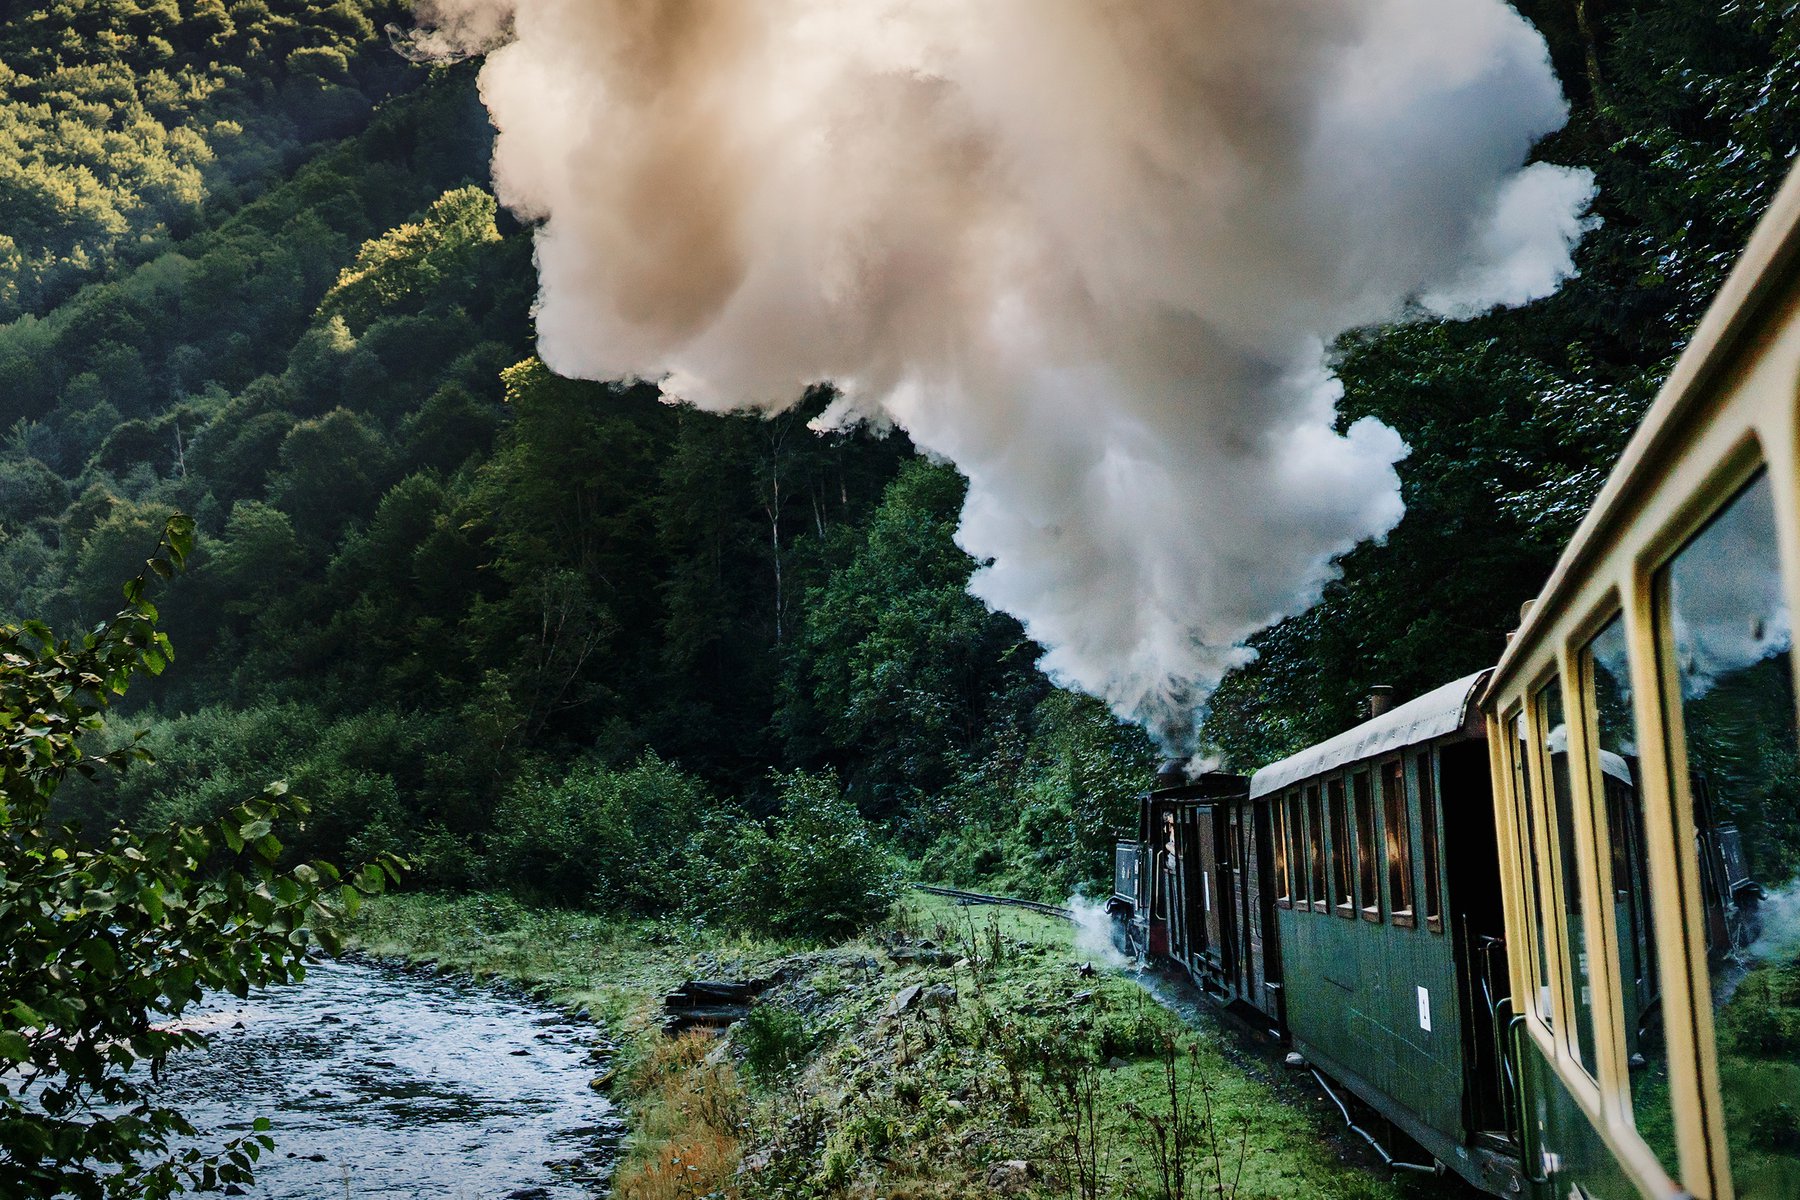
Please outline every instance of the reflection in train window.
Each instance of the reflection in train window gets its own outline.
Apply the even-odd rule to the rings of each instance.
[[[1604,819],[1604,828],[1596,830],[1597,845],[1608,855],[1616,932],[1613,976],[1618,982],[1614,1013],[1623,1035],[1628,1058],[1632,1117],[1639,1132],[1672,1178],[1678,1174],[1654,930],[1652,926],[1649,870],[1639,787],[1638,747],[1623,622],[1616,616],[1589,644],[1582,658],[1582,675],[1588,695],[1598,762],[1589,766],[1590,787],[1605,800],[1596,820]]]
[[[1382,765],[1381,770],[1390,909],[1395,925],[1414,925],[1412,860],[1409,816],[1401,761],[1396,760]]]
[[[1537,710],[1540,723],[1544,771],[1549,782],[1555,817],[1556,855],[1553,878],[1562,903],[1563,960],[1569,967],[1567,975],[1571,992],[1572,1012],[1571,1047],[1579,1063],[1591,1076],[1596,1074],[1593,1011],[1594,1000],[1590,970],[1589,924],[1586,919],[1576,845],[1575,814],[1568,757],[1569,733],[1565,720],[1560,681],[1554,680],[1539,693]]]
[[[1420,805],[1421,836],[1423,852],[1422,868],[1424,873],[1424,913],[1429,930],[1441,933],[1444,927],[1442,916],[1439,874],[1438,812],[1431,751],[1427,750],[1416,758],[1416,775]]]
[[[1522,862],[1526,893],[1527,922],[1536,930],[1536,1014],[1546,1026],[1553,1026],[1553,1004],[1551,999],[1547,934],[1540,901],[1538,844],[1536,838],[1536,815],[1528,767],[1530,747],[1524,713],[1519,713],[1513,721],[1515,732],[1512,757],[1515,776],[1515,790],[1522,819],[1517,824],[1523,836]]]
[[[1316,784],[1306,787],[1307,831],[1308,837],[1310,877],[1310,893],[1313,910],[1321,912],[1328,911],[1323,823],[1319,788]]]
[[[1674,778],[1689,780],[1694,822],[1681,846],[1698,873],[1709,960],[1713,969],[1717,1061],[1734,1191],[1740,1200],[1800,1195],[1800,941],[1791,912],[1800,857],[1800,764],[1797,759],[1790,616],[1783,593],[1776,549],[1775,512],[1767,475],[1752,480],[1657,576],[1659,644],[1671,658],[1663,678],[1674,677],[1688,761],[1670,764]],[[1757,927],[1758,886],[1770,893]]]
[[[1338,914],[1345,917],[1354,917],[1354,900],[1352,892],[1352,881],[1354,870],[1347,815],[1344,783],[1342,779],[1334,779],[1328,782],[1328,807],[1330,822],[1332,875],[1333,887],[1332,898]]]
[[[1358,873],[1358,905],[1364,918],[1371,921],[1380,921],[1379,866],[1375,851],[1375,825],[1370,777],[1368,771],[1357,771],[1352,780],[1356,853]]]
[[[1269,806],[1277,904],[1286,907],[1291,907],[1292,886],[1290,873],[1285,814],[1285,798],[1278,795],[1272,798]]]

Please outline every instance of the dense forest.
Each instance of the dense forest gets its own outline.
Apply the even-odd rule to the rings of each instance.
[[[963,481],[892,434],[811,432],[825,388],[785,415],[721,417],[660,403],[653,387],[564,381],[533,357],[531,233],[499,209],[487,185],[491,134],[469,64],[421,66],[392,51],[384,26],[407,20],[403,5],[365,1],[63,0],[46,8],[9,5],[0,43],[0,429],[0,611],[74,630],[105,617],[176,511],[198,525],[187,568],[157,600],[178,661],[112,713],[100,740],[121,746],[140,734],[156,761],[64,789],[58,802],[85,820],[207,820],[280,777],[313,805],[292,854],[403,855],[416,886],[512,885],[542,899],[645,912],[680,902],[718,912],[822,911],[837,899],[780,892],[780,880],[831,877],[804,855],[825,841],[859,852],[868,830],[933,876],[1058,897],[1107,871],[1106,843],[1150,773],[1152,746],[1093,701],[1052,687],[1020,625],[965,594],[974,563],[952,543]],[[1245,770],[1353,723],[1369,683],[1393,683],[1404,697],[1491,662],[1603,478],[1792,159],[1800,133],[1800,8],[1790,0],[1520,0],[1548,40],[1574,115],[1536,154],[1595,171],[1600,191],[1575,278],[1550,300],[1466,321],[1420,320],[1349,335],[1335,349],[1344,423],[1373,414],[1403,435],[1406,519],[1383,543],[1351,551],[1319,607],[1268,631],[1214,699],[1204,730],[1227,766]]]

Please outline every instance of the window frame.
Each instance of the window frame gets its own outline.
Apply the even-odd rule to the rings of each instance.
[[[1315,781],[1302,786],[1308,844],[1309,882],[1309,906],[1312,912],[1324,914],[1329,912],[1330,878],[1327,858],[1323,792],[1320,782]]]
[[[1355,901],[1358,915],[1365,921],[1379,925],[1383,918],[1380,857],[1376,852],[1379,836],[1375,799],[1376,772],[1372,764],[1364,763],[1350,773],[1349,801],[1352,836],[1356,846]]]
[[[1418,899],[1427,931],[1440,935],[1445,932],[1444,901],[1446,890],[1443,875],[1441,782],[1435,745],[1425,744],[1413,757],[1409,774],[1417,798],[1421,843],[1420,871],[1423,888]]]
[[[1644,671],[1632,662],[1634,687],[1641,673],[1651,678],[1635,705],[1640,723],[1650,714],[1659,730],[1657,762],[1643,774],[1657,774],[1665,799],[1654,815],[1646,811],[1646,838],[1664,842],[1675,877],[1671,884],[1679,904],[1652,906],[1658,939],[1672,925],[1680,954],[1659,954],[1658,967],[1665,996],[1672,986],[1686,986],[1686,1018],[1693,1033],[1691,1072],[1699,1107],[1698,1122],[1678,1122],[1682,1180],[1709,1175],[1715,1196],[1734,1195],[1717,1052],[1718,1040],[1712,1001],[1712,972],[1705,953],[1705,916],[1698,848],[1689,832],[1697,828],[1678,660],[1663,574],[1700,534],[1737,501],[1761,474],[1769,480],[1776,529],[1774,546],[1789,614],[1800,613],[1800,539],[1795,528],[1794,459],[1789,457],[1787,473],[1778,469],[1762,432],[1754,428],[1713,466],[1702,487],[1688,494],[1674,517],[1664,523],[1642,558],[1634,599],[1643,612],[1651,650]],[[1790,648],[1789,663],[1796,695],[1800,692],[1800,648]],[[1800,429],[1789,427],[1788,447],[1800,451]],[[1671,1053],[1671,1088],[1677,1082]],[[1664,910],[1679,907],[1671,918]]]
[[[1568,670],[1576,685],[1572,694],[1578,706],[1570,709],[1571,729],[1583,739],[1583,769],[1575,786],[1584,788],[1589,867],[1594,886],[1588,899],[1599,903],[1598,920],[1591,922],[1599,936],[1590,973],[1599,1001],[1594,1014],[1598,1097],[1603,1126],[1615,1135],[1622,1156],[1636,1161],[1645,1175],[1661,1178],[1670,1190],[1677,1189],[1670,1169],[1679,1171],[1679,1163],[1664,1163],[1638,1128],[1624,1025],[1621,930],[1618,925],[1611,814],[1606,796],[1606,778],[1600,758],[1599,713],[1590,646],[1616,619],[1620,624],[1632,694],[1633,735],[1640,743],[1646,740],[1639,721],[1645,699],[1638,686],[1646,668],[1640,662],[1642,648],[1629,603],[1618,589],[1607,589],[1586,618],[1574,626],[1564,646]],[[1639,849],[1650,894],[1676,886],[1664,875],[1664,864],[1652,851],[1648,776],[1655,770],[1640,757],[1638,803],[1645,828]],[[1661,1004],[1667,999],[1660,945],[1653,956]],[[1656,946],[1656,904],[1643,917],[1651,924],[1650,944]],[[1673,1100],[1675,1076],[1671,1053],[1669,1067]]]
[[[1385,909],[1393,926],[1414,929],[1418,923],[1415,866],[1412,843],[1411,799],[1408,795],[1404,755],[1392,755],[1380,759],[1377,768],[1381,797],[1380,810],[1383,848],[1382,881],[1386,896]],[[1396,879],[1405,881],[1405,906],[1394,894]],[[1393,815],[1396,794],[1402,821],[1396,837]],[[1390,793],[1387,785],[1390,769],[1398,780],[1397,793]],[[1397,847],[1404,862],[1396,862]]]
[[[1336,772],[1325,781],[1327,833],[1329,840],[1328,900],[1333,914],[1345,919],[1355,919],[1357,912],[1355,889],[1356,867],[1350,830],[1348,775]]]
[[[1543,786],[1536,798],[1549,877],[1548,887],[1553,906],[1555,937],[1551,965],[1558,982],[1555,992],[1559,1025],[1555,1031],[1558,1054],[1588,1086],[1588,1092],[1580,1096],[1596,1114],[1602,1106],[1599,1086],[1600,1032],[1595,1008],[1611,1002],[1611,994],[1598,986],[1595,961],[1588,963],[1589,991],[1600,1003],[1589,1002],[1588,1023],[1595,1065],[1591,1070],[1584,1060],[1579,1045],[1577,948],[1569,924],[1565,891],[1574,887],[1586,925],[1593,926],[1597,909],[1593,891],[1591,797],[1583,771],[1578,772],[1573,765],[1590,757],[1584,731],[1578,733],[1576,726],[1586,724],[1586,715],[1571,710],[1568,680],[1573,669],[1566,646],[1558,650],[1556,671],[1548,674],[1534,692],[1533,756],[1538,759]],[[1542,699],[1552,687],[1558,688],[1567,740],[1564,751],[1568,778],[1570,815],[1569,846],[1576,870],[1573,882],[1564,877],[1563,824],[1555,796],[1554,772]],[[1596,957],[1592,952],[1592,934],[1587,932],[1590,961]]]
[[[1271,824],[1270,838],[1276,882],[1275,905],[1280,908],[1292,909],[1292,886],[1291,863],[1287,841],[1286,792],[1278,792],[1270,797],[1269,807]]]

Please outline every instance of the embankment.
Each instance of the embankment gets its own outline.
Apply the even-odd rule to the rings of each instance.
[[[1382,1180],[1347,1155],[1317,1111],[1291,1103],[1208,1022],[1184,1025],[1129,976],[1091,969],[1075,950],[1069,925],[1035,913],[961,908],[935,897],[907,897],[886,925],[856,940],[826,947],[749,938],[674,923],[628,922],[530,908],[492,897],[391,896],[365,908],[352,937],[364,952],[434,961],[444,970],[505,977],[557,1003],[588,1012],[622,1048],[596,1079],[630,1112],[630,1148],[614,1182],[620,1200],[804,1197],[944,1198],[987,1195],[1114,1197],[1154,1196],[1387,1198],[1434,1193],[1436,1183]],[[694,977],[767,980],[760,1001],[725,1037],[663,1035],[665,992]]]

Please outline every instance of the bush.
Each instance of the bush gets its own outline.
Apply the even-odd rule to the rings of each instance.
[[[565,904],[654,913],[681,903],[680,866],[692,833],[715,804],[699,782],[650,752],[629,768],[617,771],[595,763],[580,764],[558,782],[528,778],[513,788],[496,811],[491,853],[502,879],[523,892]]]
[[[875,841],[872,830],[843,792],[834,773],[797,772],[773,776],[783,811],[766,828],[753,822],[731,827],[714,822],[697,840],[689,874],[711,867],[712,886],[696,880],[695,895],[718,917],[730,924],[777,934],[831,939],[847,936],[885,916],[900,893],[901,875],[895,858]]]
[[[58,799],[58,814],[102,829],[119,819],[134,824],[203,823],[220,819],[244,794],[252,794],[280,779],[311,801],[311,817],[285,837],[288,860],[349,851],[363,857],[390,853],[419,863],[408,879],[425,886],[462,887],[477,882],[468,844],[486,822],[489,771],[450,717],[389,709],[333,716],[319,706],[288,701],[236,709],[214,706],[163,721],[147,710],[108,724],[98,740],[107,749],[132,744],[139,736],[156,761],[135,763],[122,775],[103,775],[91,782],[76,778]]]
[[[809,1056],[817,1041],[817,1034],[802,1013],[773,1004],[763,1003],[756,1005],[736,1028],[734,1038],[743,1048],[746,1067],[759,1086],[772,1084],[793,1073]]]

